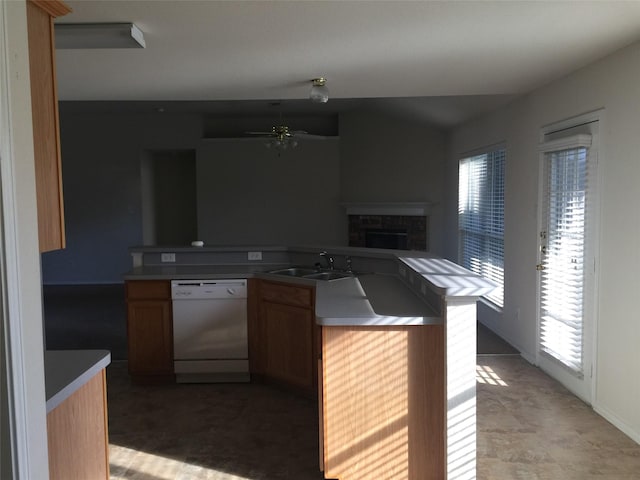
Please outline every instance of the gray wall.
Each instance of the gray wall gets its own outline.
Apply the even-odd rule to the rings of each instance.
[[[444,133],[424,122],[373,113],[349,113],[340,116],[340,139],[301,141],[297,149],[281,153],[265,148],[262,140],[202,140],[203,118],[199,115],[160,113],[155,114],[113,113],[102,111],[82,111],[76,103],[61,104],[61,129],[67,244],[66,250],[42,254],[43,282],[47,284],[120,283],[122,274],[132,267],[127,248],[153,237],[153,223],[142,217],[153,214],[154,208],[147,208],[153,189],[140,172],[159,151],[196,150],[197,238],[211,245],[244,244],[309,244],[346,245],[348,240],[346,215],[340,202],[366,201],[375,202],[431,201],[437,204],[432,211],[430,244],[433,252],[441,253],[443,244],[441,207],[444,170]]]
[[[344,202],[431,202],[435,203],[430,216],[430,252],[442,255],[445,242],[442,204],[444,192],[443,186],[445,163],[445,132],[425,121],[372,112],[353,112],[340,116],[341,195]]]
[[[229,140],[203,141],[197,153],[198,230],[199,238],[209,245],[250,244],[311,244],[346,245],[347,237],[346,217],[340,206],[340,160],[338,139],[301,141],[296,149],[284,151],[278,156],[278,151],[265,148],[262,140],[233,141]]]
[[[123,273],[132,268],[128,247],[142,244],[141,183],[141,158],[145,150],[164,149],[188,149],[196,145],[200,138],[201,120],[198,115],[82,113],[75,113],[61,104],[61,128],[62,160],[67,248],[60,251],[49,252],[42,255],[43,283],[52,284],[119,283]]]

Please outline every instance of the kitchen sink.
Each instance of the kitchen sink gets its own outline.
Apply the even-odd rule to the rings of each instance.
[[[353,277],[353,274],[348,272],[332,271],[319,271],[318,269],[309,267],[290,267],[287,268],[270,271],[268,273],[316,280],[330,281],[345,278]]]
[[[318,273],[318,270],[313,268],[307,267],[292,267],[288,268],[270,271],[267,273],[282,275],[301,277],[312,274]]]
[[[354,277],[351,273],[344,272],[328,271],[305,275],[304,278],[329,281],[334,280],[345,278]]]

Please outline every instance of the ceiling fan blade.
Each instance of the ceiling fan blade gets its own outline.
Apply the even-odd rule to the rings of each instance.
[[[294,133],[294,136],[299,139],[320,140],[324,140],[328,138],[327,136],[322,135],[310,134],[306,132],[302,132],[304,133]]]
[[[274,134],[274,132],[264,132],[246,131],[248,132],[243,132],[247,135],[256,135],[269,136],[273,136]]]

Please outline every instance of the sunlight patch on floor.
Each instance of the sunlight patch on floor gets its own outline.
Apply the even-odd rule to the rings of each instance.
[[[110,480],[127,480],[131,479],[158,480],[174,480],[178,478],[206,478],[232,480],[254,480],[248,477],[240,476],[195,464],[191,464],[187,462],[113,444],[110,444]]]
[[[477,383],[493,385],[498,386],[509,386],[506,382],[500,378],[498,374],[494,372],[493,368],[487,366],[476,365],[476,377]]]

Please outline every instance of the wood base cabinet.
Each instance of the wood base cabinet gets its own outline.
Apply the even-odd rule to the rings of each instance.
[[[445,393],[444,330],[442,325],[425,326],[371,327],[322,327],[322,362],[320,467],[326,478],[345,480],[441,480],[446,477],[445,454]]]
[[[318,328],[315,324],[314,307],[315,303],[314,288],[310,286],[289,284],[262,280],[258,286],[258,313],[254,328],[250,333],[250,345],[252,345],[252,374],[256,374],[304,393],[315,395],[317,388],[317,373],[316,368]]]
[[[172,317],[171,290],[169,281],[130,281],[126,283],[127,315],[128,357],[129,372],[135,380],[143,381],[174,381],[173,356],[173,340]]]

